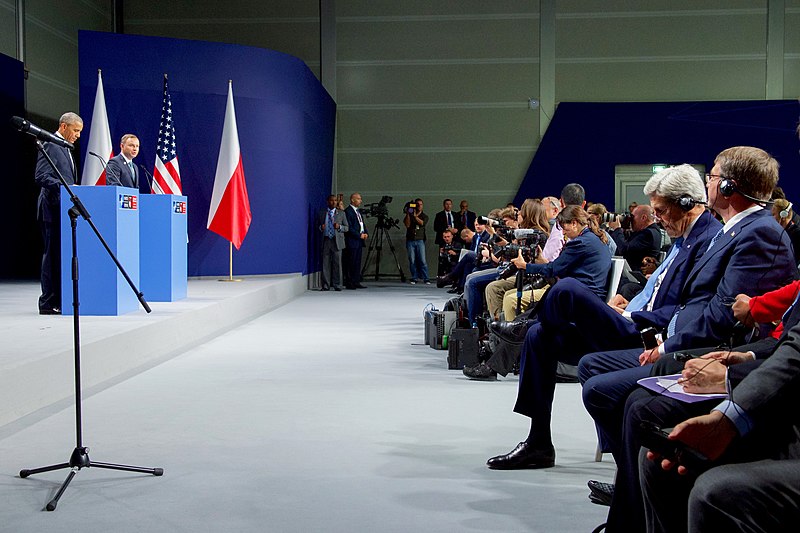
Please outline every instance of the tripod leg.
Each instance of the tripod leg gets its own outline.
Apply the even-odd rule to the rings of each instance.
[[[71,467],[69,463],[61,463],[57,464],[48,466],[32,469],[24,469],[20,471],[19,476],[22,478],[26,478],[31,475],[56,470],[62,469]]]
[[[126,465],[98,462],[92,461],[90,467],[114,470],[127,471],[151,474],[155,476],[159,476],[163,475],[163,468],[150,468]]]
[[[388,245],[389,243],[390,250],[395,261],[400,277],[401,283],[405,283],[406,279],[405,275],[400,265],[400,263],[396,254],[395,248],[391,239],[390,235],[388,233],[386,234]]]
[[[67,477],[52,500],[46,504],[46,511],[54,511],[56,508],[59,500],[74,477],[78,471],[78,467],[74,467],[69,473]]]

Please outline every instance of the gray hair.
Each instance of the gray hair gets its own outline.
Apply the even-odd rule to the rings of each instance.
[[[66,124],[83,124],[83,121],[80,116],[73,112],[66,112],[61,116],[59,120],[59,124],[63,123]]]
[[[647,181],[644,187],[644,193],[649,196],[655,195],[663,197],[676,202],[680,197],[685,195],[697,202],[707,202],[706,191],[703,180],[697,170],[689,164],[682,164],[677,166],[667,168],[656,173]]]

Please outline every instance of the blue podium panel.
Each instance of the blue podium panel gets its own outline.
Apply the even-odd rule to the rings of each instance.
[[[77,238],[80,315],[119,315],[135,311],[139,306],[138,299],[87,222],[80,217],[77,222]],[[73,190],[89,212],[91,219],[134,283],[139,286],[139,191],[132,188],[104,186],[72,186]],[[71,229],[68,211],[72,206],[69,195],[62,189],[61,200],[61,246],[62,314],[72,314],[73,308],[71,270]]]
[[[174,195],[145,194],[140,196],[140,209],[139,220],[141,289],[147,301],[167,302],[181,299],[187,297],[187,197]]]

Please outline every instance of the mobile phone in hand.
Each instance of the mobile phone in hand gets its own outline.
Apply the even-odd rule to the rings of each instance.
[[[641,440],[642,446],[663,457],[686,467],[686,468],[695,472],[701,472],[709,467],[709,461],[707,457],[679,440],[672,440],[668,438],[669,433],[651,421],[642,421],[640,424],[640,430],[639,435]]]

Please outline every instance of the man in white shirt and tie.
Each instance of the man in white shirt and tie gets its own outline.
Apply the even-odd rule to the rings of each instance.
[[[350,200],[350,204],[345,210],[348,228],[345,234],[346,244],[344,256],[344,263],[345,285],[347,289],[362,289],[367,287],[362,284],[361,267],[362,252],[368,237],[363,219],[358,209],[362,202],[361,194],[356,192],[351,195]]]
[[[139,172],[137,166],[132,160],[139,154],[139,140],[134,134],[125,134],[122,138],[120,144],[121,153],[109,160],[106,169],[106,185],[113,186],[120,186],[138,189],[139,185]]]

